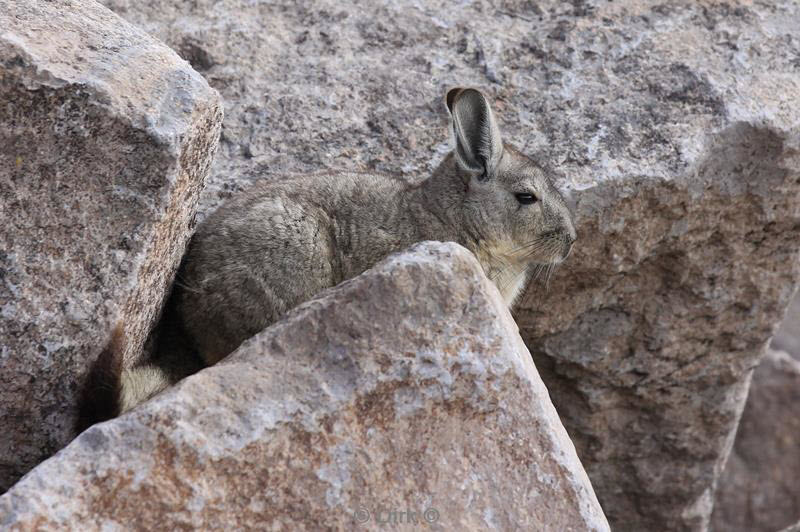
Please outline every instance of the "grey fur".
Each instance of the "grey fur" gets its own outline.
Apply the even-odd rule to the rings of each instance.
[[[358,275],[389,254],[424,240],[455,241],[473,252],[510,306],[525,285],[531,264],[555,264],[565,259],[576,237],[571,215],[561,196],[541,167],[509,145],[504,145],[489,102],[475,89],[453,89],[447,93],[446,102],[452,116],[456,148],[428,178],[415,186],[387,176],[352,173],[307,176],[261,182],[227,202],[200,225],[190,245],[174,293],[176,313],[190,344],[206,364],[213,364],[234,350],[240,343],[280,318],[284,313],[323,290]],[[534,193],[539,201],[530,205],[521,205],[515,193]]]

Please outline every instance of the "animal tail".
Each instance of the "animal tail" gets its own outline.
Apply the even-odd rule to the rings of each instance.
[[[152,365],[146,365],[124,370],[120,375],[119,415],[144,402],[170,386],[171,382],[167,374],[162,368]]]
[[[125,344],[124,327],[119,323],[113,331],[110,339],[91,368],[80,398],[78,417],[75,428],[79,433],[96,423],[114,418],[155,395],[169,386],[170,381],[165,371],[158,367],[149,365],[123,369],[123,356]]]

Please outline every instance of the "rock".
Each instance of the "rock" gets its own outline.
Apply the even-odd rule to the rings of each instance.
[[[797,523],[782,530],[781,532],[800,532],[800,522]]]
[[[123,323],[127,361],[136,360],[189,236],[197,200],[216,148],[221,120],[220,96],[174,52],[95,2],[80,0],[29,1],[10,0],[0,10],[0,230],[0,460],[0,492],[31,468],[73,438],[77,398],[89,369],[116,323]]]
[[[800,516],[800,422],[800,362],[783,351],[770,350],[754,373],[747,402],[739,425],[733,449],[719,482],[712,522],[713,530],[720,532],[774,532],[796,522]]]
[[[771,341],[770,348],[754,373],[745,409],[739,424],[733,449],[726,464],[717,489],[711,527],[716,531],[772,532],[800,517],[800,457],[797,450],[800,446],[800,427],[797,420],[800,416],[800,297],[795,296],[780,326]],[[793,532],[791,526],[781,532]]]
[[[800,357],[800,297],[795,296],[778,330],[771,341],[770,348],[754,372],[746,405],[737,430],[734,446],[719,482],[712,519],[712,529],[719,532],[772,532],[800,518],[800,456],[797,451],[800,446]],[[793,532],[791,526],[781,532]]]
[[[91,530],[119,526],[138,528],[243,529],[349,529],[358,523],[371,529],[417,522],[439,530],[507,529],[576,531],[609,529],[595,495],[502,298],[469,252],[458,245],[426,242],[385,260],[374,268],[307,303],[245,344],[222,362],[195,375],[120,418],[92,427],[56,456],[39,466],[0,499],[0,523],[25,529],[35,524]]]
[[[800,361],[800,296],[796,295],[793,300],[781,324],[772,340],[770,345],[772,349],[787,352],[796,359]]]
[[[198,67],[226,101],[222,148],[200,206],[204,213],[255,177],[279,178],[283,172],[317,170],[324,167],[402,171],[412,179],[423,177],[450,148],[442,99],[446,86],[480,85],[491,95],[506,139],[560,171],[559,185],[574,205],[579,236],[574,253],[545,290],[544,282],[532,283],[514,314],[615,530],[702,530],[709,522],[715,482],[722,469],[747,392],[748,377],[791,296],[798,277],[800,139],[799,5],[793,1],[697,3],[505,1],[452,4],[444,1],[371,3],[325,0],[287,5],[239,0],[184,2],[104,0],[105,4],[175,48]]]

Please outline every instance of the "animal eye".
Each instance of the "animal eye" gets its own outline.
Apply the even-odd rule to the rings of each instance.
[[[520,204],[526,205],[535,203],[538,199],[534,194],[528,193],[518,193],[514,195]]]

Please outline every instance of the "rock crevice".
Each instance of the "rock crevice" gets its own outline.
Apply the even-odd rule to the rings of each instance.
[[[592,489],[502,298],[472,255],[456,244],[424,243],[388,258],[374,268],[290,312],[288,316],[245,343],[225,360],[192,376],[147,403],[110,422],[94,426],[0,497],[0,515],[7,515],[6,525],[24,528],[39,523],[92,530],[117,525],[149,529],[182,526],[205,530],[222,523],[231,528],[347,529],[356,526],[413,528],[409,516],[435,529],[610,530]],[[49,512],[55,499],[61,511]]]

